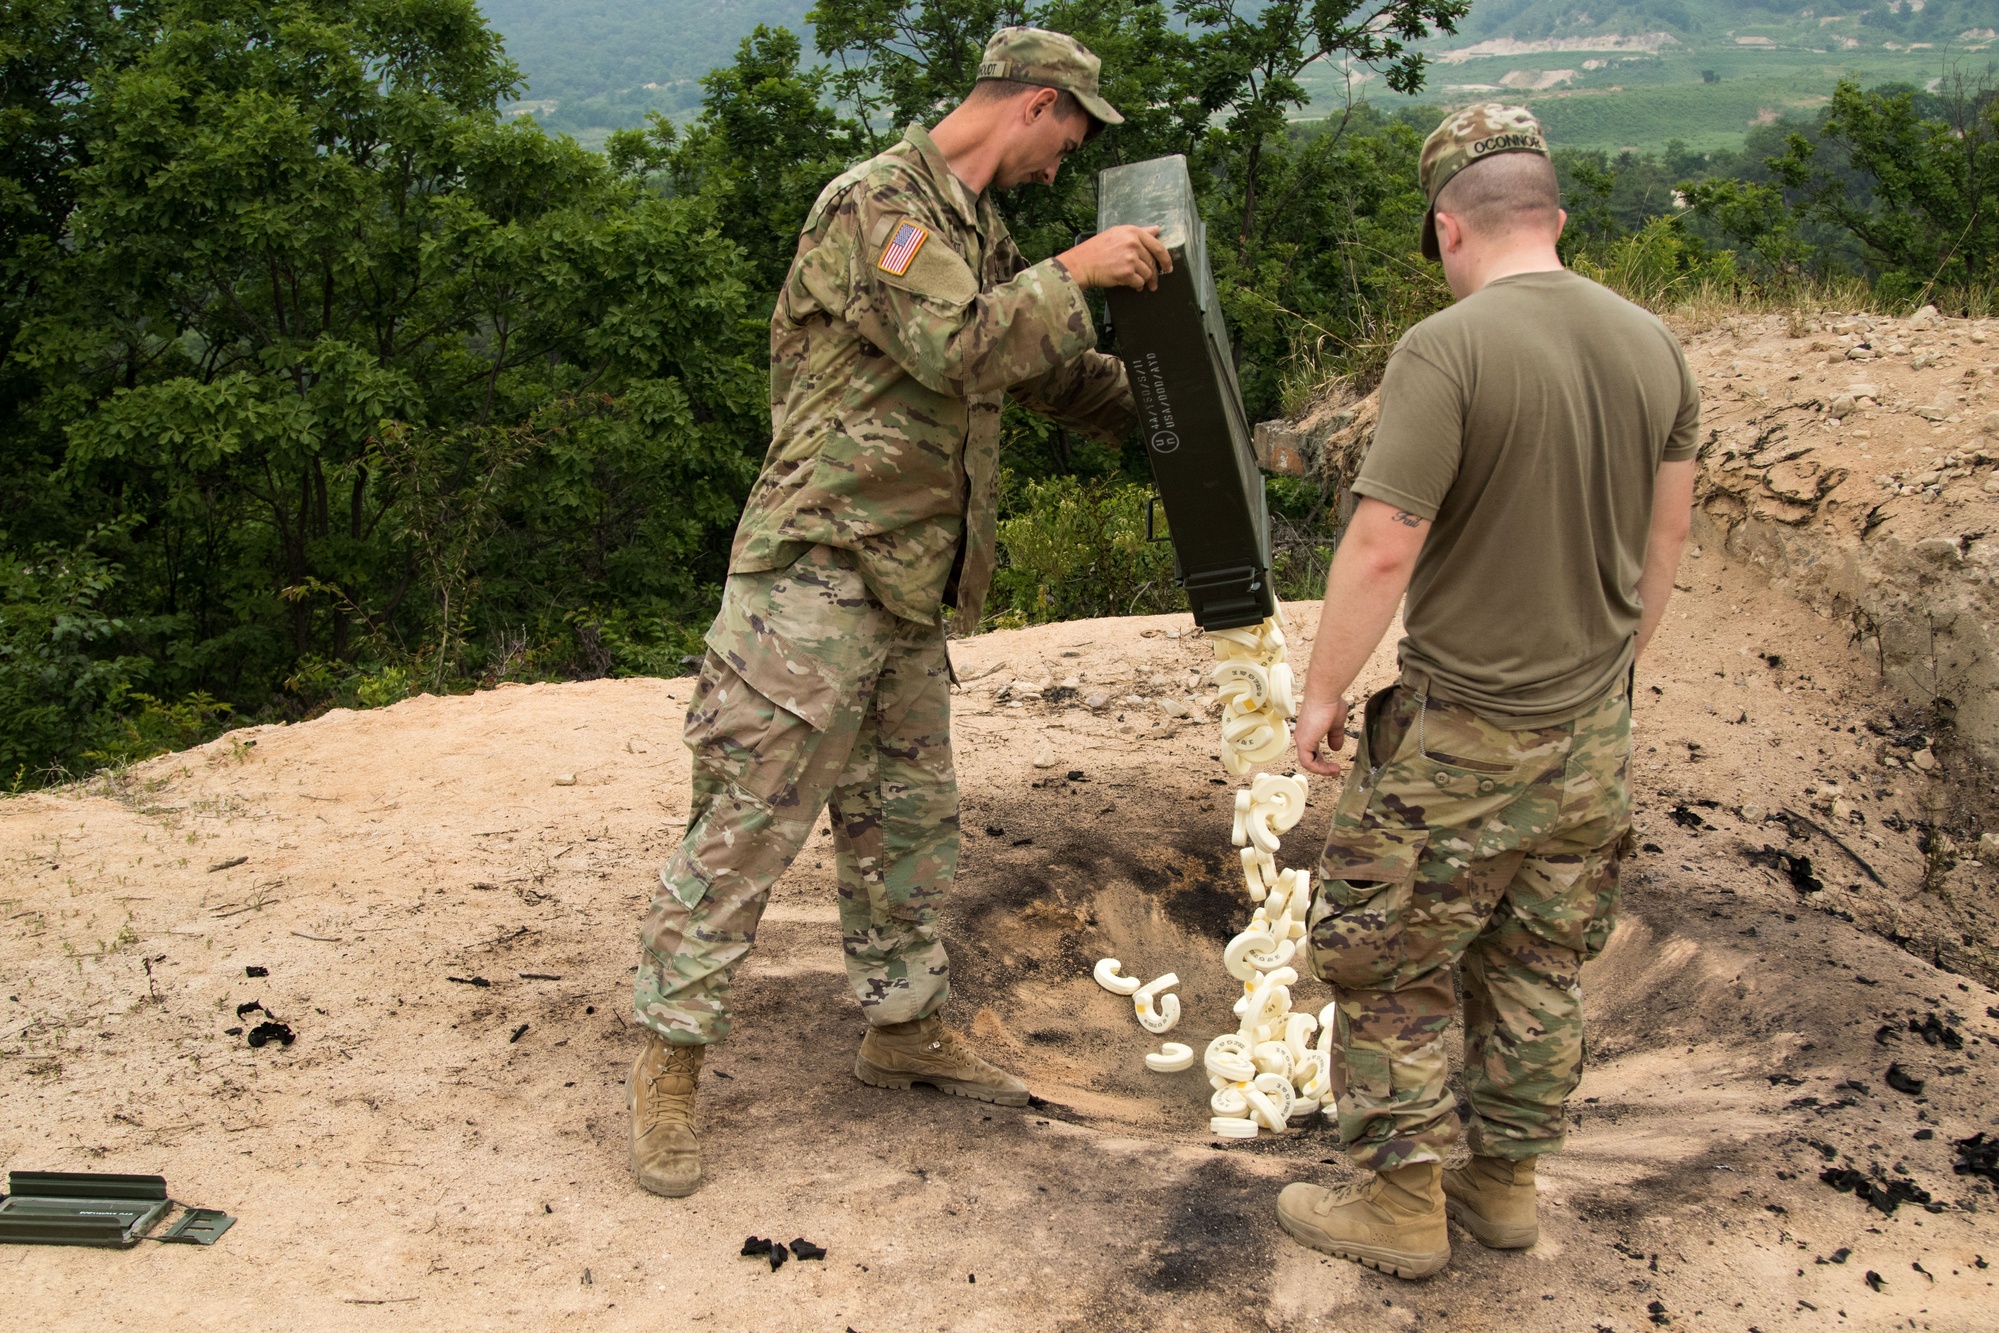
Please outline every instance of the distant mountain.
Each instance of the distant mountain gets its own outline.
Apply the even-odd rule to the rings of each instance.
[[[1451,47],[1502,38],[1531,43],[1566,37],[1664,33],[1689,46],[1759,45],[1764,38],[1773,43],[1837,49],[1844,47],[1904,48],[1911,43],[1940,44],[1989,36],[1999,25],[1999,0],[1846,0],[1818,6],[1800,5],[1794,0],[1605,0],[1581,5],[1574,0],[1477,0]]]
[[[1748,124],[1822,103],[1837,77],[1852,71],[1871,84],[1889,79],[1928,85],[1953,66],[1975,75],[1999,52],[1999,0],[1838,0],[1820,9],[1785,0],[1477,0],[1458,34],[1431,44],[1439,59],[1419,100],[1453,104],[1506,91],[1561,119],[1570,142],[1609,146],[1652,143],[1677,134],[1707,147],[1737,140]],[[733,60],[740,43],[759,23],[789,27],[811,44],[804,15],[813,0],[484,0],[484,12],[530,83],[522,106],[547,125],[595,146],[613,128],[640,124],[652,110],[685,119],[699,106],[701,75]],[[1352,92],[1398,104],[1377,79],[1357,77],[1350,91],[1334,66],[1318,66],[1306,76],[1317,116]]]
[[[504,37],[507,51],[524,72],[530,87],[524,99],[552,126],[599,139],[604,129],[641,122],[647,109],[681,113],[699,104],[698,79],[712,68],[732,61],[742,40],[759,24],[786,26],[810,40],[803,17],[812,0],[483,0],[482,8],[490,25]]]

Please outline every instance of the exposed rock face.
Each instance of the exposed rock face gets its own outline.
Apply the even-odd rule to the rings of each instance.
[[[1953,721],[1958,742],[1986,766],[1999,764],[1999,659],[1993,635],[1999,616],[1999,508],[1994,504],[1999,450],[1984,434],[1994,366],[1981,324],[1936,318],[1932,312],[1903,323],[1878,319],[1834,337],[1864,336],[1888,353],[1860,379],[1814,356],[1829,343],[1790,337],[1784,320],[1743,320],[1688,341],[1689,358],[1703,384],[1704,423],[1695,541],[1719,546],[1765,570],[1773,585],[1847,626],[1851,640],[1873,654],[1888,689]]]

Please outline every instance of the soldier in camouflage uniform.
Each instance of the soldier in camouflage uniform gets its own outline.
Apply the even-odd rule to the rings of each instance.
[[[1120,115],[1098,96],[1099,60],[1069,37],[1036,29],[1007,28],[989,42],[972,97],[930,131],[912,124],[899,144],[831,181],[810,211],[771,323],[772,445],[738,527],[728,581],[684,728],[693,757],[691,821],[642,925],[634,1012],[652,1034],[628,1081],[633,1168],[641,1186],[669,1197],[691,1193],[701,1176],[691,1108],[704,1050],[730,1033],[730,975],[749,949],[772,883],[798,854],[821,810],[831,808],[845,968],[868,1023],[856,1076],[879,1087],[909,1088],[914,1082],[1004,1105],[1026,1105],[1026,1085],[978,1057],[938,1016],[951,992],[938,912],[959,858],[959,813],[949,734],[949,670],[941,612],[951,605],[960,625],[977,625],[994,566],[999,423],[1006,396],[1114,446],[1135,421],[1123,364],[1097,352],[1085,287],[1153,285],[1170,260],[1153,229],[1115,228],[1041,264],[1027,265],[995,209],[991,189],[1053,180],[1062,158]]]
[[[1278,1199],[1279,1223],[1304,1244],[1411,1278],[1434,1273],[1449,1260],[1447,1213],[1487,1246],[1518,1249],[1536,1241],[1534,1159],[1562,1147],[1566,1101],[1583,1072],[1580,966],[1601,950],[1613,925],[1631,811],[1628,777],[1634,664],[1663,613],[1688,527],[1699,400],[1677,344],[1656,318],[1561,267],[1554,246],[1563,221],[1540,127],[1524,109],[1488,105],[1453,114],[1425,143],[1419,171],[1432,205],[1421,237],[1426,256],[1441,259],[1458,304],[1410,330],[1391,359],[1381,389],[1380,425],[1353,488],[1362,497],[1334,562],[1297,726],[1300,765],[1326,775],[1340,768],[1321,748],[1345,729],[1345,692],[1408,591],[1400,681],[1370,698],[1322,857],[1306,947],[1313,972],[1334,987],[1337,1123],[1348,1155],[1376,1174],[1342,1190],[1294,1183]],[[1471,1163],[1441,1171],[1461,1131],[1443,1041],[1456,1009],[1454,975],[1463,991]]]

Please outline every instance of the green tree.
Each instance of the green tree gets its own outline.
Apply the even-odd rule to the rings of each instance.
[[[607,146],[614,161],[665,169],[673,194],[700,198],[752,262],[758,298],[773,301],[796,250],[798,233],[812,204],[827,181],[869,150],[869,141],[857,122],[839,115],[823,101],[830,76],[823,70],[800,70],[800,42],[790,31],[759,26],[741,45],[735,62],[712,71],[702,79],[704,109],[683,137],[657,116],[648,132],[625,131],[614,134]]]
[[[120,13],[124,55],[96,67],[82,98],[66,208],[22,316],[14,363],[27,389],[9,431],[11,484],[59,489],[75,523],[117,522],[103,544],[124,574],[98,594],[106,628],[90,652],[151,659],[151,689],[208,691],[249,709],[277,705],[286,680],[315,698],[393,669],[436,688],[486,673],[502,642],[531,645],[532,671],[561,674],[652,666],[677,655],[714,600],[731,528],[767,434],[750,269],[703,199],[663,198],[636,175],[495,110],[517,79],[470,0],[189,0]]]
[[[1882,294],[1894,300],[1928,292],[1988,288],[1999,280],[1999,103],[1990,87],[1954,78],[1940,95],[1897,86],[1864,91],[1852,80],[1842,80],[1816,126],[1790,129],[1778,150],[1752,169],[1683,186],[1689,204],[1725,236],[1783,274],[1839,268],[1849,255],[1880,283]]]
[[[116,7],[104,0],[13,0],[0,9],[0,450],[0,500],[16,534],[29,540],[76,537],[61,499],[45,482],[60,458],[60,437],[18,429],[19,415],[37,390],[37,378],[15,359],[23,326],[45,293],[47,279],[59,263],[80,169],[88,163],[89,80],[96,67],[128,57],[134,44],[132,27],[147,5]]]

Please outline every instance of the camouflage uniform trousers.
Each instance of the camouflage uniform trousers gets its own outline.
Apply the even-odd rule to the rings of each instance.
[[[1368,700],[1358,753],[1335,811],[1308,926],[1311,969],[1336,989],[1335,1082],[1342,1145],[1357,1163],[1380,1170],[1443,1158],[1462,1128],[1448,1081],[1444,1036],[1456,1009],[1452,972],[1462,963],[1471,1149],[1513,1160],[1558,1150],[1563,1144],[1565,1104],[1583,1071],[1580,965],[1600,951],[1615,921],[1620,858],[1629,840],[1630,701],[1627,681],[1563,726],[1508,731],[1453,703],[1427,699],[1423,680],[1406,678]]]
[[[703,1044],[725,1039],[731,1027],[731,974],[751,948],[772,884],[800,852],[821,810],[827,808],[836,848],[839,916],[848,978],[870,1024],[889,1024],[930,1016],[949,996],[948,960],[939,934],[939,905],[954,876],[959,853],[959,810],[949,739],[949,677],[942,629],[893,616],[870,594],[848,553],[817,545],[786,569],[730,577],[683,733],[693,754],[691,811],[686,836],[661,873],[661,887],[640,927],[641,959],[634,987],[636,1019],[673,1044]]]

